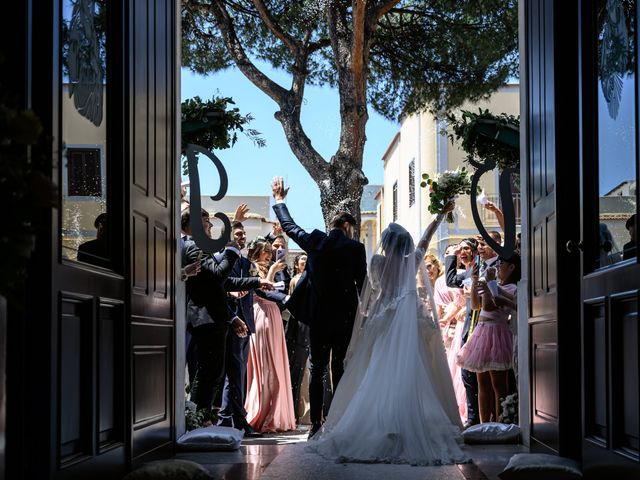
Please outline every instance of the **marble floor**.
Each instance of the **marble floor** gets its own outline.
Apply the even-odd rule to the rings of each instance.
[[[340,464],[326,460],[319,456],[305,451],[306,431],[302,430],[283,434],[273,434],[254,439],[246,439],[240,449],[234,452],[199,452],[179,453],[176,458],[194,461],[206,467],[216,479],[233,480],[286,480],[290,479],[301,480],[329,479],[364,480],[498,480],[497,474],[502,470],[513,454],[527,451],[523,446],[509,445],[465,446],[464,449],[473,460],[472,464],[431,467],[414,467],[405,465],[357,464]]]

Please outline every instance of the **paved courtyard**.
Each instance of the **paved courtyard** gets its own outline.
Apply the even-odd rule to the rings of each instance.
[[[336,463],[304,450],[307,433],[303,430],[291,433],[266,435],[261,438],[245,440],[241,448],[234,452],[215,452],[179,453],[176,458],[194,461],[203,465],[217,477],[227,480],[312,480],[316,479],[369,480],[498,480],[497,474],[503,469],[512,455],[519,452],[527,451],[524,446],[512,445],[467,446],[463,448],[473,460],[473,464],[430,467],[416,467],[405,465],[367,464],[344,464]]]

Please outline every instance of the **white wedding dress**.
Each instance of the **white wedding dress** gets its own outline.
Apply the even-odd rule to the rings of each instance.
[[[406,463],[416,465],[433,465],[463,463],[468,460],[459,447],[460,419],[444,349],[436,318],[430,284],[423,268],[424,248],[414,249],[413,242],[407,231],[397,224],[391,224],[383,233],[379,253],[372,258],[367,285],[363,293],[346,361],[346,369],[333,398],[327,420],[320,431],[310,440],[306,449],[331,459],[346,462]],[[422,240],[418,247],[426,246]]]

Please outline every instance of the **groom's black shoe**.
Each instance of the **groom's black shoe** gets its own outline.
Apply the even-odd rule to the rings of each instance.
[[[242,427],[241,428],[244,432],[245,437],[249,437],[254,438],[262,437],[263,435],[262,433],[257,431],[247,423]]]
[[[310,431],[309,432],[308,439],[310,439],[320,430],[322,425],[318,422],[314,422],[311,427]]]

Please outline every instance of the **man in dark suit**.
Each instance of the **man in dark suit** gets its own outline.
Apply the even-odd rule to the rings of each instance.
[[[353,216],[343,211],[332,217],[329,234],[317,230],[307,233],[294,222],[283,202],[288,192],[281,177],[272,182],[272,192],[276,202],[273,208],[285,233],[308,254],[304,277],[299,280],[305,284],[297,286],[296,292],[302,287],[304,293],[292,312],[309,323],[311,360],[310,379],[310,414],[312,425],[309,436],[313,436],[322,426],[323,379],[331,357],[331,371],[334,391],[344,371],[344,358],[349,344],[358,302],[358,295],[362,288],[366,274],[366,254],[363,244],[352,239],[356,222]]]
[[[226,282],[240,254],[238,244],[233,240],[219,255],[204,254],[192,239],[186,239],[185,244],[187,263],[201,261],[201,271],[196,275],[188,278],[186,282],[187,304],[187,321],[192,327],[192,336],[196,343],[197,353],[197,364],[196,383],[193,393],[193,397],[198,409],[204,413],[206,422],[210,420],[212,403],[224,377],[225,356],[228,330],[239,337],[246,337],[248,333],[247,327],[240,317],[230,315],[226,293],[227,289],[233,289]],[[208,215],[203,215],[203,224],[206,234],[210,235],[211,225]],[[248,287],[244,284],[240,289]],[[268,284],[263,288],[271,288]],[[262,286],[258,280],[257,285]]]
[[[233,268],[225,286],[229,290],[238,290],[243,289],[243,291],[229,291],[228,304],[231,314],[243,320],[248,329],[248,335],[243,337],[229,335],[227,339],[225,366],[225,380],[218,425],[232,427],[244,431],[246,436],[261,436],[247,422],[246,417],[247,413],[244,406],[249,348],[249,336],[255,332],[255,327],[253,311],[253,290],[268,282],[257,277],[251,277],[250,272],[252,264],[247,258],[241,255]],[[246,234],[243,224],[235,220],[232,224],[232,235],[241,250],[246,245]]]
[[[478,250],[478,241],[473,238],[466,238],[458,245],[448,247],[445,253],[445,270],[447,287],[463,289],[466,285],[470,288],[472,275],[478,275],[480,265],[476,263]],[[477,378],[475,373],[461,368],[461,375],[467,398],[467,420],[465,424],[465,428],[479,423],[478,394]],[[466,295],[466,314],[462,334],[462,345],[466,344],[479,315],[479,310],[472,309],[470,297]],[[465,271],[459,274],[457,272],[458,259],[464,265]]]

